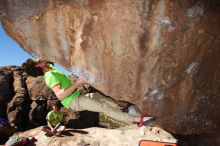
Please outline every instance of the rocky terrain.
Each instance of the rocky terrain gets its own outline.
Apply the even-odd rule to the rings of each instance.
[[[155,1],[151,0],[50,0],[19,0],[15,1],[7,0],[0,0],[0,21],[6,33],[12,38],[26,51],[33,56],[56,62],[76,74],[86,77],[90,85],[100,91],[105,95],[115,99],[129,102],[137,106],[142,113],[153,115],[159,117],[157,122],[166,130],[188,138],[201,139],[205,137],[219,141],[220,133],[220,112],[219,108],[220,100],[220,48],[220,4],[219,0],[159,0]],[[4,95],[1,99],[8,100],[7,112],[10,116],[9,121],[18,125],[22,125],[18,119],[23,119],[30,122],[29,126],[35,126],[41,123],[34,123],[28,111],[21,111],[24,109],[30,109],[34,113],[42,111],[43,115],[48,101],[43,98],[37,97],[26,98],[30,93],[25,89],[35,87],[25,86],[25,82],[42,82],[42,79],[33,80],[29,78],[22,80],[26,76],[18,71],[6,71],[5,75],[2,79],[4,80],[4,87],[0,90],[4,90]],[[6,109],[5,103],[3,100],[1,108]],[[17,108],[16,104],[22,104],[21,108]],[[19,127],[22,130],[27,125]],[[46,92],[47,88],[40,88]],[[6,116],[5,112],[1,113]]]
[[[40,146],[71,145],[82,146],[89,145],[93,146],[98,145],[113,145],[117,146],[138,144],[141,139],[145,139],[168,142],[175,142],[177,141],[172,135],[157,127],[145,127],[139,128],[135,125],[131,125],[106,117],[105,115],[86,111],[78,113],[80,117],[78,117],[73,111],[62,108],[61,110],[64,114],[65,120],[64,124],[69,128],[64,132],[62,137],[55,137],[57,136],[49,137],[45,136],[45,133],[40,130],[40,127],[46,124],[45,117],[51,108],[51,104],[56,98],[50,89],[47,88],[43,80],[42,76],[33,77],[28,75],[23,69],[22,67],[10,66],[0,68],[0,82],[1,90],[0,94],[2,98],[0,102],[1,106],[0,117],[7,119],[11,125],[13,125],[16,129],[9,127],[0,127],[1,135],[0,145],[1,144],[5,143],[9,136],[15,137],[30,136],[34,136],[38,140],[35,144]],[[96,93],[96,98],[102,99],[100,98],[108,98]],[[123,102],[118,105],[123,107]],[[80,90],[86,92],[86,91],[82,89]]]
[[[28,76],[26,72],[21,67],[11,66],[6,67],[0,67],[0,84],[1,88],[0,95],[0,117],[8,120],[8,122],[16,128],[16,131],[24,131],[33,128],[45,125],[47,120],[45,118],[47,114],[51,109],[51,103],[57,100],[54,94],[50,89],[45,86],[44,80],[42,76],[32,77],[33,76]],[[75,128],[84,128],[94,126],[99,126],[99,114],[92,112],[80,112],[81,117],[76,119],[76,114],[70,110],[62,108],[62,112],[64,113],[66,121],[65,125]],[[15,132],[15,129],[0,127],[1,134],[0,144],[4,141]]]
[[[36,143],[37,146],[138,146],[139,141],[144,139],[147,140],[159,141],[176,143],[176,140],[172,135],[161,129],[156,127],[145,127],[139,128],[136,126],[129,126],[118,129],[110,129],[98,128],[92,127],[94,128],[80,129],[68,129],[64,132],[62,137],[58,137],[54,136],[50,137],[46,137],[42,131],[38,128],[33,129],[17,135],[21,136],[33,136],[38,140]]]
[[[61,0],[25,0],[19,1],[1,0],[0,5],[0,20],[7,34],[11,37],[26,51],[32,55],[39,58],[44,58],[60,64],[76,74],[86,77],[91,85],[106,95],[118,100],[127,101],[136,105],[145,114],[151,114],[160,117],[158,122],[164,127],[174,132],[188,134],[211,133],[219,128],[220,122],[218,106],[220,102],[220,78],[219,56],[220,52],[219,48],[220,42],[219,34],[220,30],[220,5],[219,0],[184,0],[170,1],[160,0],[156,1],[148,0],[69,0],[65,1]]]
[[[46,87],[42,76],[33,77],[28,75],[23,69],[22,67],[12,66],[0,67],[0,82],[1,90],[0,95],[1,99],[0,102],[1,108],[0,113],[0,117],[7,119],[11,125],[12,125],[17,129],[6,127],[0,127],[0,144],[3,144],[7,140],[9,136],[35,136],[38,140],[37,145],[62,145],[75,144],[76,146],[97,145],[118,145],[118,146],[134,144],[143,138],[146,139],[160,141],[164,141],[175,142],[177,137],[180,145],[181,146],[192,144],[191,146],[199,146],[205,143],[210,144],[210,138],[212,144],[218,143],[218,137],[209,135],[205,135],[206,139],[205,140],[203,135],[179,135],[176,133],[171,134],[160,128],[154,127],[143,127],[139,129],[134,125],[127,125],[127,124],[113,119],[102,114],[85,111],[78,113],[62,108],[61,109],[65,117],[65,121],[64,123],[68,128],[67,132],[64,132],[63,137],[46,137],[39,127],[46,124],[45,116],[51,109],[51,103],[56,100],[56,98],[52,91]],[[122,107],[126,107],[127,103],[118,101],[118,105]],[[87,93],[90,91],[95,91],[94,89],[90,90],[81,88],[81,92]],[[102,101],[102,98],[109,98],[99,94],[100,95],[95,97]],[[71,77],[73,81],[76,79]],[[132,136],[135,139],[131,139]]]
[[[41,118],[44,117],[49,109],[47,102],[51,101],[56,99],[51,90],[46,87],[44,82],[42,76],[35,78],[26,75],[26,73],[19,67],[1,67],[0,72],[1,75],[0,80],[1,89],[8,89],[0,92],[1,100],[2,107],[5,107],[0,112],[1,117],[8,119],[9,122],[17,127],[18,130],[22,131],[30,128],[30,127],[42,125],[46,120]]]

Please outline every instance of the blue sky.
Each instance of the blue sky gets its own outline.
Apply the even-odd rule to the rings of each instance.
[[[30,55],[26,52],[12,39],[7,35],[5,33],[3,29],[1,23],[0,25],[0,67],[4,66],[8,66],[13,65],[19,66],[29,58],[31,58],[31,55]],[[65,73],[69,75],[70,73],[57,64],[54,65]]]

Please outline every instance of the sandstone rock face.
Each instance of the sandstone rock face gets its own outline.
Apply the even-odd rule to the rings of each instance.
[[[1,85],[0,94],[0,117],[8,120],[10,124],[14,125],[18,131],[28,130],[27,129],[35,127],[46,124],[45,118],[47,113],[50,109],[50,106],[46,103],[52,100],[57,99],[50,89],[46,87],[42,76],[37,77],[33,77],[27,76],[27,74],[21,67],[11,66],[6,67],[0,67],[0,87]]]
[[[27,95],[26,85],[22,75],[21,76],[21,72],[17,71],[13,71],[13,76],[14,80],[13,85],[15,94],[13,98],[8,104],[7,111],[8,117],[8,121],[14,125],[17,126],[18,130],[22,130],[26,129],[28,121],[27,115],[28,111],[27,109],[31,108],[30,107],[28,103],[30,102]]]
[[[43,76],[31,77],[24,71],[22,67],[9,66],[7,67],[0,67],[0,84],[2,88],[0,94],[0,117],[5,119],[9,121],[9,122],[13,127],[9,126],[5,127],[0,125],[0,145],[5,143],[9,136],[10,136],[14,133],[16,127],[16,131],[24,131],[33,128],[41,126],[46,125],[46,116],[48,112],[52,109],[51,103],[57,101],[57,99],[53,92],[47,87],[44,81]],[[86,128],[94,126],[98,127],[100,123],[99,120],[99,113],[84,111],[77,114],[81,115],[77,117],[73,110],[61,108],[62,113],[64,114],[65,120],[64,122],[67,127],[78,128]]]
[[[14,92],[13,91],[13,74],[10,68],[5,67],[1,67],[0,70],[0,117],[5,118],[7,117],[7,101],[10,101],[13,96]]]
[[[220,64],[219,66],[220,47],[220,4],[218,0],[203,0],[205,1],[185,0],[168,1],[162,0],[155,1],[149,0],[66,0],[68,1],[56,0],[52,1],[46,0],[24,0],[20,1],[2,0],[0,3],[0,12],[1,22],[7,34],[19,43],[22,48],[34,56],[56,62],[75,73],[86,77],[91,85],[105,94],[116,99],[128,101],[137,105],[142,112],[146,114],[155,114],[158,118],[158,123],[167,129],[179,133],[208,133],[214,131],[219,131],[220,116],[220,111],[218,107],[220,102]]]
[[[33,136],[38,140],[35,144],[38,146],[88,146],[86,145],[93,146],[133,146],[138,145],[139,141],[143,139],[150,140],[176,143],[176,139],[169,133],[159,128],[155,127],[145,127],[139,128],[135,126],[131,126],[121,129],[112,129],[96,128],[96,127],[84,129],[68,129],[64,132],[63,133],[63,137],[55,137],[57,136],[50,137],[46,137],[39,127],[19,134],[19,136]]]
[[[7,68],[5,68],[1,67],[0,70],[0,88],[1,86],[0,91],[0,97],[2,97],[2,101],[4,99],[5,101],[9,101],[10,99],[13,95],[13,87],[12,85],[13,81],[13,77],[11,69]]]
[[[30,98],[32,102],[30,106],[31,108],[28,115],[29,115],[29,120],[33,127],[35,127],[40,125],[44,125],[46,123],[46,119],[45,118],[47,114],[49,107],[47,103],[47,100],[54,100],[55,98],[55,97],[51,90],[45,86],[45,84],[44,80],[42,76],[37,77],[37,78],[29,76],[28,76],[26,80],[27,89],[29,94],[29,98]]]

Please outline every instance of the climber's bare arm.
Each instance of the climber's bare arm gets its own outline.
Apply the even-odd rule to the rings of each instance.
[[[65,89],[61,87],[61,85],[59,83],[53,86],[52,89],[55,94],[58,98],[60,100],[61,100],[69,95],[75,91],[81,84],[85,83],[85,79],[83,78],[78,78],[78,79],[73,85],[68,88],[65,88]]]

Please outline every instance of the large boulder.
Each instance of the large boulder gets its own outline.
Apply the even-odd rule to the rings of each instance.
[[[0,98],[0,117],[6,119],[13,127],[9,126],[0,126],[0,144],[3,144],[8,138],[10,136],[15,133],[15,127],[17,132],[20,131],[24,131],[33,128],[41,126],[46,125],[46,116],[49,111],[52,110],[52,103],[58,100],[54,93],[46,85],[44,81],[43,76],[31,77],[33,76],[28,76],[28,73],[20,67],[10,66],[5,67],[0,67],[0,83],[1,87]],[[65,123],[67,127],[82,128],[95,126],[99,126],[99,114],[92,112],[84,111],[80,113],[80,117],[75,115],[79,114],[69,109],[62,108],[62,112],[64,113],[65,119]]]
[[[14,71],[13,74],[14,81],[13,84],[15,94],[12,100],[8,103],[7,110],[7,118],[10,123],[14,125],[15,125],[18,130],[24,130],[28,128],[29,124],[27,124],[28,122],[28,109],[30,109],[30,100],[29,100],[26,88],[25,80],[24,80],[22,75],[20,71]]]
[[[0,91],[0,97],[2,97],[2,99],[6,101],[10,101],[10,100],[14,94],[13,89],[13,73],[11,68],[7,67],[1,67],[0,70],[0,88],[1,86]]]
[[[7,34],[20,44],[23,49],[34,56],[56,62],[75,73],[86,77],[91,85],[106,95],[116,99],[130,102],[135,104],[145,114],[152,114],[158,116],[158,123],[167,129],[177,133],[193,134],[194,133],[208,133],[220,130],[220,111],[218,107],[220,102],[220,68],[219,63],[220,47],[220,5],[219,0],[179,0],[171,1],[159,0],[155,1],[149,0],[69,0],[65,1],[61,0],[20,0],[16,1],[6,0],[1,0],[0,5],[0,16],[1,22]]]
[[[134,146],[139,144],[139,141],[144,139],[146,140],[150,140],[176,143],[177,141],[171,134],[167,132],[160,128],[154,127],[145,127],[139,128],[136,126],[130,126],[119,129],[109,129],[93,127],[94,128],[80,129],[67,129],[67,130],[63,132],[63,137],[55,137],[57,136],[50,137],[46,137],[44,132],[41,131],[40,128],[36,128],[19,134],[20,137],[25,136],[33,136],[39,141],[35,142],[36,146],[53,146],[57,145],[72,146],[113,146]]]
[[[45,118],[50,109],[48,102],[49,101],[53,101],[57,98],[56,97],[52,91],[47,87],[42,76],[35,77],[29,76],[26,78],[26,82],[28,94],[32,102],[30,106],[31,107],[29,113],[29,119],[32,126],[33,127],[35,127],[46,124],[46,118]]]

